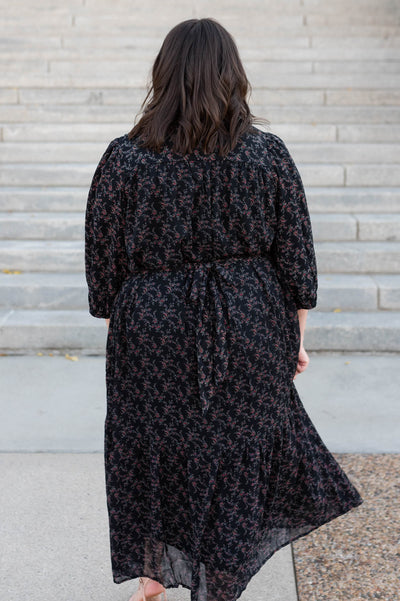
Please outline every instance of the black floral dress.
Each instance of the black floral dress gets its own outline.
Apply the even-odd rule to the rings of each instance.
[[[90,315],[110,319],[106,348],[107,415],[105,421],[105,470],[113,582],[118,583],[144,575],[160,582],[167,588],[181,585],[191,590],[191,601],[236,601],[253,576],[278,549],[361,504],[363,499],[322,441],[300,399],[293,380],[298,358],[300,335],[297,308],[314,309],[317,301],[317,270],[310,219],[301,177],[285,144],[279,136],[251,128],[228,155],[205,154],[199,149],[188,155],[175,154],[168,142],[159,153],[143,148],[126,134],[111,140],[96,169],[88,196],[85,220],[85,262]]]

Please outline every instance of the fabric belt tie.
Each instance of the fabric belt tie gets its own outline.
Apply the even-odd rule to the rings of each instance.
[[[229,352],[227,337],[227,331],[229,327],[229,314],[227,306],[227,301],[221,287],[222,279],[237,292],[237,280],[219,261],[210,261],[197,264],[193,270],[193,274],[189,281],[186,298],[197,306],[196,341],[197,363],[198,373],[197,375],[202,414],[204,417],[209,407],[211,398],[215,394],[220,383],[224,380],[228,370]]]

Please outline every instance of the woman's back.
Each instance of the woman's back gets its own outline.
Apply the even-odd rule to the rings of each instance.
[[[297,308],[312,308],[316,305],[317,273],[310,218],[303,187],[299,173],[283,141],[275,134],[263,132],[253,127],[227,156],[222,157],[215,153],[207,154],[197,149],[188,155],[175,154],[168,143],[160,153],[139,146],[126,135],[112,140],[102,157],[92,183],[92,190],[97,196],[88,199],[88,210],[107,222],[115,238],[114,244],[121,249],[120,263],[116,265],[121,273],[113,291],[107,285],[107,299],[92,299],[92,314],[98,313],[105,302],[110,306],[122,279],[130,273],[146,269],[163,269],[184,263],[253,255],[270,256],[275,263],[277,274],[283,285],[290,289]],[[107,273],[107,266],[97,259],[98,275]],[[106,251],[110,241],[105,239]]]

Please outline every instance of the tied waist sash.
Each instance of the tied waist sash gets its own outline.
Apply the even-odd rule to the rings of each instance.
[[[202,416],[206,414],[212,398],[228,373],[229,355],[228,341],[229,319],[228,301],[223,291],[222,283],[228,284],[236,294],[240,292],[236,271],[230,269],[230,265],[241,262],[246,263],[257,261],[264,262],[271,259],[269,254],[258,255],[234,256],[206,261],[192,262],[188,261],[178,265],[146,269],[130,274],[174,271],[184,269],[188,272],[188,276],[185,290],[185,301],[196,308],[196,333],[197,376]]]

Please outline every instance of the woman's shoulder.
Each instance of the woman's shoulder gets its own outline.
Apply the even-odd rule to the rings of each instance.
[[[163,160],[165,153],[163,152],[156,152],[141,143],[139,136],[131,137],[130,133],[126,133],[113,139],[111,143],[118,147],[120,153],[131,167],[135,164],[143,163],[156,163]]]
[[[145,160],[144,155],[148,154],[145,148],[139,145],[137,139],[131,139],[128,133],[125,133],[112,139],[109,143],[107,150],[108,152],[112,152],[118,158],[118,162],[121,168],[131,173],[133,168],[134,171],[140,162]]]
[[[274,165],[282,160],[288,153],[287,147],[283,139],[276,134],[269,131],[265,131],[253,126],[242,139],[241,143],[238,147],[237,158],[249,162],[257,164],[261,168],[267,168],[268,170]]]
[[[242,163],[256,163],[260,165],[270,165],[272,160],[284,156],[288,151],[285,142],[278,135],[268,131],[261,130],[253,125],[248,131],[243,134],[235,148],[224,157],[224,160],[231,160],[238,161]],[[175,155],[167,145],[163,152],[158,153],[150,150],[142,145],[137,138],[131,138],[127,132],[112,139],[109,143],[107,151],[115,150],[127,160],[132,166],[132,162],[136,163],[159,162],[165,160],[170,161],[175,158],[182,159],[180,155]],[[203,159],[209,156],[199,152],[195,152],[193,158]],[[211,158],[217,158],[217,153],[213,153]]]
[[[278,151],[286,148],[286,144],[282,138],[276,134],[270,131],[262,130],[254,126],[250,129],[249,134],[244,140],[258,149],[273,150]]]
[[[129,137],[128,133],[125,133],[121,135],[114,138],[110,143],[111,144],[119,148],[119,150],[123,152],[125,151],[126,152],[132,149],[132,148],[135,144],[135,140],[131,140]]]

